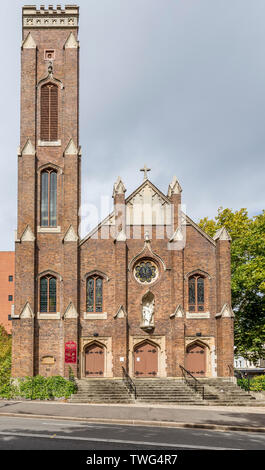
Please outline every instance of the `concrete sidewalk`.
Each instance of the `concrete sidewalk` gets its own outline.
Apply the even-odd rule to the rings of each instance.
[[[128,404],[124,405],[118,404],[76,404],[58,401],[51,402],[37,401],[30,401],[0,400],[0,416],[17,416],[41,418],[46,417],[54,419],[76,420],[90,422],[99,422],[117,424],[122,424],[173,427],[180,427],[222,430],[265,432],[265,407],[259,407],[207,406],[154,405],[140,404]]]

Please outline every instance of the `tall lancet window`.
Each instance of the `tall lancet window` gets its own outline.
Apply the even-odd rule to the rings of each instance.
[[[87,287],[86,304],[87,312],[102,312],[103,310],[103,279],[100,277],[96,276],[92,276],[87,279]]]
[[[40,137],[42,141],[58,141],[58,86],[52,83],[49,83],[42,86],[41,88],[40,107],[41,105],[40,116]]]
[[[52,169],[48,169],[41,172],[41,226],[46,227],[57,227],[57,172]]]
[[[40,312],[55,313],[56,311],[57,302],[56,285],[56,279],[54,276],[48,275],[43,277],[40,280]]]
[[[189,278],[189,311],[192,312],[203,312],[205,307],[204,305],[205,301],[204,283],[204,279],[201,275],[196,275]]]

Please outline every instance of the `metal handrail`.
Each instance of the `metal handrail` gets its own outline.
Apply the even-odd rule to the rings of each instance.
[[[179,363],[179,366],[181,370],[184,381],[196,391],[194,392],[198,392],[202,394],[202,399],[204,399],[205,395],[204,390],[204,386],[200,384],[198,380],[187,370],[181,365]],[[187,378],[188,375],[191,378]],[[192,379],[192,383],[191,381]]]
[[[123,379],[123,380],[129,392],[133,394],[135,399],[137,398],[137,393],[136,386],[133,381],[132,379],[127,372],[123,366],[122,365]]]

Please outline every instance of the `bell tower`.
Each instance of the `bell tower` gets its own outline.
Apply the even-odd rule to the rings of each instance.
[[[65,362],[65,344],[78,344],[78,238],[80,195],[80,174],[81,152],[79,145],[79,48],[78,33],[79,7],[75,5],[67,5],[63,10],[59,4],[56,8],[41,6],[39,10],[34,6],[23,6],[22,11],[20,145],[18,153],[18,211],[17,234],[15,243],[16,261],[16,275],[15,308],[12,316],[13,334],[13,377],[29,375],[68,375],[68,366]],[[70,366],[77,375],[77,365],[74,361]]]

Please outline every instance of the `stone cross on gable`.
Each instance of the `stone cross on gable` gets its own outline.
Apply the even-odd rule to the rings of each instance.
[[[152,171],[151,170],[149,167],[148,169],[146,165],[143,166],[145,167],[139,170],[144,172],[144,180],[147,180],[148,179],[147,174],[148,171]]]

